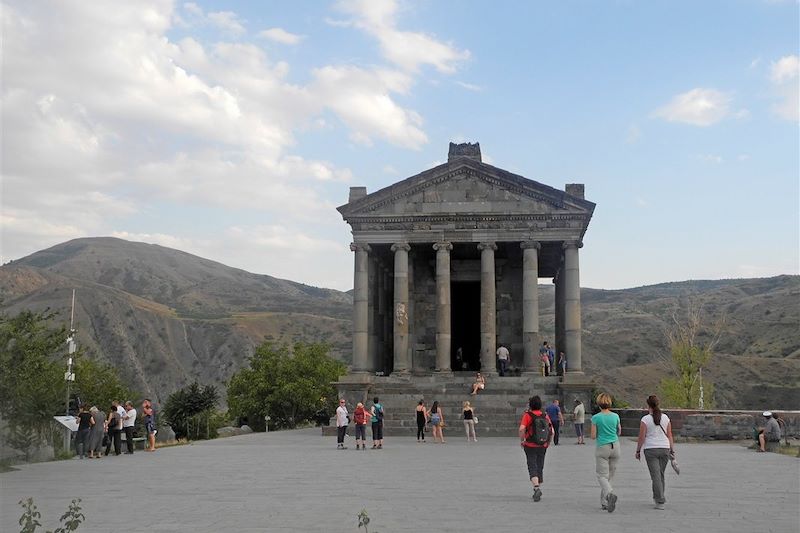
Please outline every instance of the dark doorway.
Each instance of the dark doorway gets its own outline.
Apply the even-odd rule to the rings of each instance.
[[[455,371],[480,371],[480,282],[452,282],[451,287],[452,350],[451,359],[451,368]]]

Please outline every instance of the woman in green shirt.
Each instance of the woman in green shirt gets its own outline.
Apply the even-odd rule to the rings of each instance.
[[[596,471],[601,490],[601,507],[610,513],[615,510],[617,499],[611,484],[620,455],[620,443],[618,438],[621,433],[621,427],[619,415],[610,411],[612,400],[609,394],[601,393],[596,397],[596,402],[601,409],[599,413],[592,416],[591,438],[596,440]]]

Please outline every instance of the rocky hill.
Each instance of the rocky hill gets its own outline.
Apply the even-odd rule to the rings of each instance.
[[[332,345],[334,355],[345,360],[349,357],[352,295],[247,272],[164,247],[109,238],[73,239],[0,268],[0,303],[4,312],[49,308],[60,312],[59,321],[68,322],[71,289],[78,289],[76,319],[80,342],[92,356],[117,365],[125,379],[142,392],[161,400],[174,390],[194,380],[222,385],[264,339],[287,343],[295,340],[326,341]],[[690,300],[703,308],[709,324],[723,323],[716,356],[705,375],[717,383],[717,404],[721,407],[756,408],[800,408],[800,276],[781,276],[773,278],[669,283],[616,291],[583,289],[584,367],[603,387],[635,404],[654,390],[668,369],[665,334],[677,303]],[[542,333],[552,339],[554,317],[552,286],[542,284],[541,313]]]

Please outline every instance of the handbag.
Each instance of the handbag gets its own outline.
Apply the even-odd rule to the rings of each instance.
[[[478,417],[473,415],[473,418],[474,424],[478,424],[479,422]]]
[[[678,463],[676,459],[675,451],[671,449],[669,453],[670,460],[670,464],[672,468],[677,475],[680,475],[680,468]],[[662,426],[658,424],[659,428],[661,428],[663,433],[667,436],[666,432]]]

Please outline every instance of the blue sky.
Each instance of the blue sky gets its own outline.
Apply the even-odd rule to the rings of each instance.
[[[254,272],[340,289],[352,287],[351,235],[334,208],[345,202],[350,185],[366,185],[371,192],[445,161],[448,142],[480,141],[485,161],[561,189],[568,182],[586,183],[586,197],[598,204],[581,253],[582,286],[616,288],[687,279],[767,276],[800,271],[800,155],[798,151],[799,17],[797,1],[651,2],[417,2],[350,0],[335,2],[182,2],[153,0],[122,4],[111,2],[3,3],[2,261],[8,261],[72,238],[109,235],[170,246]]]

